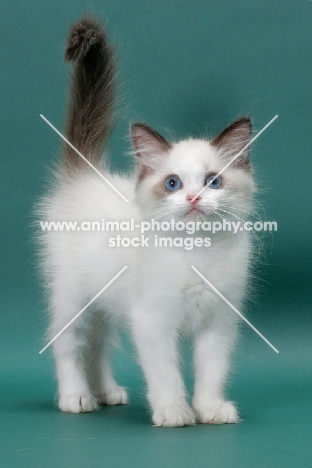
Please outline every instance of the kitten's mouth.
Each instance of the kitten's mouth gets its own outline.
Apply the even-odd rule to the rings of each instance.
[[[185,214],[187,215],[191,214],[192,215],[203,215],[204,213],[203,211],[198,208],[194,207],[193,207]]]

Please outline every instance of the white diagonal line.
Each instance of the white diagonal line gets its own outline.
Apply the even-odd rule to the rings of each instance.
[[[279,353],[279,351],[261,334],[244,316],[226,299],[209,281],[193,266],[190,267],[210,286],[227,304],[245,321],[262,339],[277,353]]]
[[[216,175],[212,178],[210,182],[206,185],[195,195],[191,201],[191,203],[201,195],[214,181],[220,175],[245,151],[266,129],[278,118],[278,115],[277,115],[272,119],[247,143],[239,153],[234,156]]]
[[[53,125],[50,121],[41,114],[40,115],[40,116],[57,134],[75,151],[104,181],[126,202],[129,202],[129,200],[111,183],[94,165],[81,153],[74,147],[72,143],[63,136]]]
[[[77,319],[87,308],[90,305],[111,285],[128,267],[129,266],[125,266],[122,270],[120,270],[118,274],[111,280],[106,284],[104,288],[95,295],[88,303],[88,304],[83,307],[67,324],[61,331],[57,333],[54,337],[38,354],[42,354],[59,336]]]

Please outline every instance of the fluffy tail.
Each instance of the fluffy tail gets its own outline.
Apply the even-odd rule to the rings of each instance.
[[[74,65],[68,113],[65,127],[66,137],[93,165],[101,158],[101,149],[113,127],[113,111],[115,100],[115,64],[112,47],[108,43],[105,29],[95,20],[85,16],[71,28],[66,48],[65,59]],[[65,164],[68,169],[85,167],[86,163],[67,143],[64,152]]]

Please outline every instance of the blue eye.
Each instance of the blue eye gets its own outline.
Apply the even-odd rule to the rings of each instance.
[[[182,183],[178,176],[173,176],[175,175],[171,176],[166,179],[164,184],[166,189],[170,191],[175,191],[180,189],[182,185]]]
[[[222,184],[222,179],[219,175],[217,178],[215,178],[216,174],[211,174],[206,178],[205,185],[207,185],[210,183],[209,188],[214,189],[218,189]],[[212,181],[213,179],[213,181],[211,184],[210,182]]]

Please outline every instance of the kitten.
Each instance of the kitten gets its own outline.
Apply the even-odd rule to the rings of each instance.
[[[179,248],[157,248],[151,241],[149,247],[110,248],[108,242],[111,232],[46,232],[42,233],[42,260],[49,294],[51,315],[50,338],[55,336],[125,265],[129,266],[107,290],[54,341],[53,347],[58,383],[58,405],[62,411],[74,413],[96,411],[101,404],[114,405],[127,403],[127,391],[116,383],[110,364],[110,352],[118,340],[118,326],[127,326],[134,340],[147,383],[147,396],[151,407],[153,423],[158,426],[181,426],[202,423],[234,423],[238,421],[238,413],[233,403],[225,400],[224,387],[229,369],[229,361],[237,333],[238,317],[229,307],[192,269],[193,264],[236,308],[240,307],[248,282],[248,271],[251,255],[251,244],[248,232],[219,232],[213,236],[211,246],[187,250]],[[199,196],[195,197],[211,177],[223,168],[227,162],[241,150],[251,137],[251,123],[248,117],[238,119],[212,140],[190,139],[171,143],[147,125],[135,122],[131,127],[131,137],[137,166],[133,175],[118,175],[110,173],[101,158],[101,148],[112,130],[115,95],[115,61],[104,29],[95,19],[84,17],[71,29],[66,50],[66,59],[74,64],[73,81],[65,132],[67,138],[130,202],[125,202],[71,147],[64,145],[63,160],[52,188],[39,204],[40,218],[44,221],[127,220],[134,219],[138,223],[143,220],[210,221],[229,217],[233,209],[239,219],[246,219],[254,183],[247,150],[218,179]],[[195,388],[191,407],[187,401],[186,391],[179,369],[179,339],[190,334],[194,343]],[[195,236],[206,237],[207,233],[199,230]],[[150,240],[155,240],[156,232],[148,232]],[[185,235],[176,232],[165,235]]]

